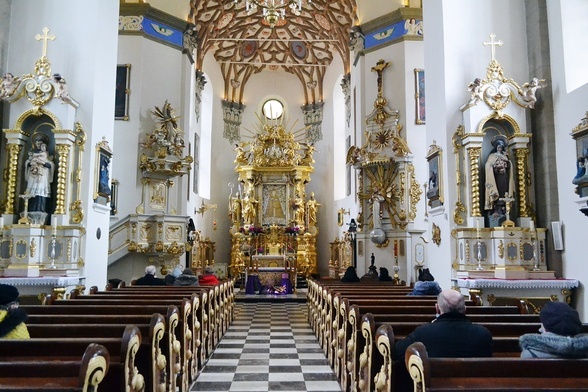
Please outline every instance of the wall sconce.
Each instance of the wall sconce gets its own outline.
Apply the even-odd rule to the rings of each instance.
[[[195,210],[194,212],[197,213],[201,214],[203,216],[206,211],[210,209],[213,209],[216,213],[217,208],[217,204],[207,204],[203,202],[200,208]]]

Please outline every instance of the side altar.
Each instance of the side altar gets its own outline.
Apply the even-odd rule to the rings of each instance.
[[[289,281],[294,284],[297,274],[308,276],[317,271],[316,248],[316,239],[318,234],[317,215],[319,205],[313,193],[307,195],[306,186],[311,180],[311,174],[314,170],[313,163],[314,146],[302,140],[304,133],[298,132],[294,133],[287,131],[280,120],[266,120],[259,127],[252,141],[238,143],[236,147],[235,171],[238,175],[238,185],[230,184],[229,209],[232,224],[230,230],[232,245],[229,269],[232,276],[257,274],[264,285],[282,285],[281,274],[287,272]]]

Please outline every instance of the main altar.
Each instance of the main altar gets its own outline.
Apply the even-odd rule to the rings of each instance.
[[[230,183],[229,207],[231,223],[231,258],[229,268],[232,276],[255,276],[263,286],[282,285],[284,276],[295,288],[296,275],[308,276],[317,271],[316,248],[316,241],[318,233],[317,216],[318,203],[313,193],[307,194],[306,186],[311,180],[311,175],[314,170],[313,162],[314,145],[297,140],[300,133],[294,133],[286,130],[281,120],[266,120],[259,125],[253,141],[236,144],[235,170],[238,176],[238,185]]]

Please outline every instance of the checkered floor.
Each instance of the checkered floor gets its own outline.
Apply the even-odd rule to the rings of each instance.
[[[305,303],[282,302],[260,302],[258,303],[237,303],[235,307],[236,315],[233,323],[192,387],[191,391],[339,391],[340,387],[307,321],[307,307]]]

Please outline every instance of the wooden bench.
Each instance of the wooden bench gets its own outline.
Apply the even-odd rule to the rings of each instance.
[[[495,392],[504,391],[586,391],[588,387],[588,359],[548,359],[494,358],[429,358],[425,346],[417,341],[408,347],[405,357],[405,364],[414,383],[414,390],[424,391],[491,391]]]
[[[134,326],[128,325],[121,336],[109,338],[93,337],[43,338],[17,339],[0,340],[0,358],[6,369],[10,367],[9,363],[16,363],[37,362],[42,363],[79,362],[90,345],[97,344],[101,350],[105,350],[109,355],[109,365],[108,372],[98,375],[102,380],[101,385],[104,390],[138,392],[144,390],[145,384],[144,376],[140,373],[135,365],[136,354],[141,344],[141,332]],[[46,377],[50,376],[53,366],[49,365],[47,370],[41,371]],[[4,389],[4,380],[0,380],[0,389]],[[54,370],[56,375],[59,374],[59,365]],[[2,377],[10,377],[10,373],[4,373]],[[29,377],[37,377],[31,373]]]
[[[166,378],[165,357],[163,353],[162,340],[166,331],[165,321],[162,315],[157,313],[152,315],[150,319],[148,315],[140,316],[142,318],[134,321],[149,322],[148,324],[132,323],[141,333],[141,343],[136,352],[135,363],[140,373],[144,376],[146,389],[155,391],[166,385]],[[110,323],[105,323],[94,315],[88,316],[89,320],[79,320],[79,316],[74,316],[77,321],[87,321],[92,323],[74,323],[63,320],[64,316],[58,315],[51,318],[46,317],[39,323],[34,323],[36,316],[29,316],[27,327],[31,338],[57,338],[80,337],[96,338],[107,337],[122,337],[128,324],[118,316]]]
[[[96,309],[110,313],[115,312],[120,314],[120,309],[127,307],[148,309],[154,313],[167,311],[170,318],[167,319],[167,344],[170,361],[167,368],[169,389],[174,392],[179,383],[181,391],[189,391],[193,352],[192,342],[193,328],[191,324],[192,304],[195,300],[179,297],[174,299],[168,298],[158,299],[154,298],[148,299],[135,299],[131,298],[119,299],[82,299],[50,300],[48,308],[58,307],[65,308],[74,307],[78,309],[86,309],[91,315]],[[173,309],[179,312],[177,314]]]
[[[8,360],[4,358],[0,359],[0,390],[23,391],[33,391],[84,392],[91,392],[97,389],[109,371],[109,354],[107,349],[99,344],[91,343],[86,348],[79,360],[72,359],[68,360],[40,359],[36,358],[32,360],[23,359],[19,360]],[[104,386],[103,390],[115,390]]]
[[[141,324],[152,318],[153,314],[162,312],[165,316],[165,331],[155,338],[161,345],[161,351],[163,355],[156,358],[155,369],[159,369],[162,363],[166,365],[163,377],[157,377],[167,384],[166,390],[176,391],[176,380],[180,374],[181,367],[180,358],[181,345],[175,333],[180,320],[179,309],[173,305],[147,305],[143,306],[125,305],[104,305],[88,306],[71,304],[73,305],[25,305],[20,307],[30,316],[28,322],[40,322],[52,319],[62,320],[62,323],[105,323],[127,323],[131,325],[131,321],[141,320],[140,316],[143,316]],[[118,319],[120,321],[112,321]]]

